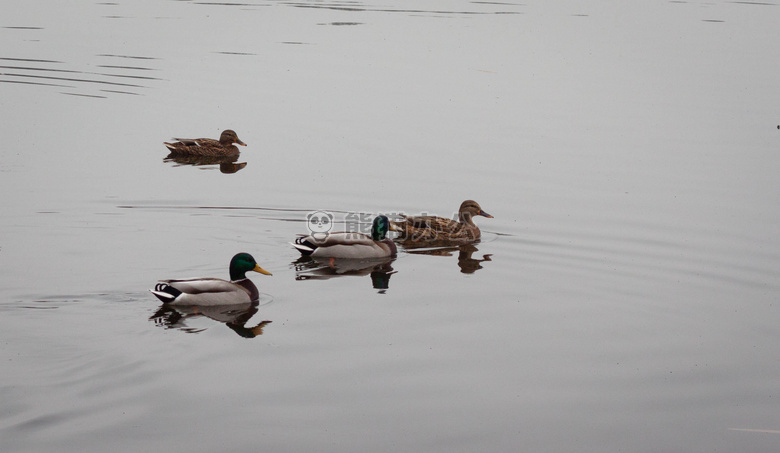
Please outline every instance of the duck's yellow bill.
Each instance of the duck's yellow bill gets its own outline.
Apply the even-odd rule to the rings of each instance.
[[[258,265],[256,265],[253,270],[254,271],[255,271],[262,274],[271,276],[273,274],[265,270]]]

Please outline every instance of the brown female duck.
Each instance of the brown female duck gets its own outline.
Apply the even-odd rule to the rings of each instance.
[[[163,142],[170,151],[170,156],[226,156],[237,155],[240,153],[238,148],[234,144],[245,146],[247,145],[239,139],[236,133],[232,130],[226,130],[222,132],[219,140],[205,138],[191,139],[187,139],[175,138],[176,142],[172,143]]]
[[[405,216],[403,220],[390,224],[393,230],[399,232],[398,240],[406,244],[430,245],[467,243],[478,240],[482,234],[479,229],[474,223],[472,218],[477,215],[492,218],[493,216],[485,212],[476,201],[466,200],[461,204],[458,214],[458,221],[435,216],[417,216],[411,217]]]

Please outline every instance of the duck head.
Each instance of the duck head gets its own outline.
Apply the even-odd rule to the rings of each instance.
[[[253,271],[266,275],[272,275],[271,273],[261,268],[250,254],[246,253],[238,253],[231,260],[229,268],[231,281],[238,281],[246,278],[246,272]]]
[[[390,223],[388,217],[383,215],[379,215],[373,220],[371,232],[371,236],[374,241],[381,241],[385,239],[386,235],[390,228]]]
[[[474,225],[471,219],[475,216],[483,216],[489,218],[493,218],[493,216],[485,212],[477,202],[473,200],[465,200],[461,205],[459,209],[459,219],[461,223],[466,223],[470,225]]]
[[[243,146],[247,145],[239,139],[236,133],[232,130],[226,130],[222,132],[220,137],[219,142],[224,145],[230,145],[237,144]]]

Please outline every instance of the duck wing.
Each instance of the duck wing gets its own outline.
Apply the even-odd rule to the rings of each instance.
[[[361,259],[393,256],[396,252],[394,244],[390,241],[374,241],[370,236],[360,233],[342,232],[328,234],[325,238],[316,238],[312,236],[299,237],[292,245],[304,255],[323,257]],[[392,247],[385,243],[390,242]]]
[[[237,154],[231,149],[223,147],[217,140],[203,138],[191,139],[176,138],[177,141],[172,143],[164,142],[164,144],[169,150],[172,156],[191,155],[214,155]]]
[[[480,235],[480,231],[476,226],[472,227],[454,220],[435,216],[418,216],[414,217],[406,217],[404,221],[397,224],[395,229],[399,232],[398,240],[404,243],[427,245],[431,246],[438,243],[448,244],[466,243],[479,239]]]
[[[237,283],[215,278],[197,278],[199,279],[175,280],[164,280],[159,282],[151,292],[163,302],[173,305],[192,306],[208,306],[242,304],[254,302],[259,294],[251,281],[247,280],[248,284],[240,284],[243,280]]]
[[[183,144],[181,145],[201,147],[205,146],[217,146],[220,144],[217,140],[205,138],[190,139],[182,138],[174,138],[177,142]]]
[[[216,278],[196,278],[194,279],[170,280],[164,280],[160,283],[165,283],[174,288],[186,294],[220,293],[229,292],[234,292],[242,288],[232,282]]]
[[[409,220],[414,228],[429,228],[438,231],[454,231],[462,226],[459,222],[449,219],[436,216],[421,216],[409,218]]]

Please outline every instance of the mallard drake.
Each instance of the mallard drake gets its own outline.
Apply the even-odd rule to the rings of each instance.
[[[382,215],[375,218],[372,224],[371,235],[354,232],[347,232],[327,233],[298,237],[292,245],[303,255],[317,257],[365,259],[391,257],[397,254],[396,245],[386,235],[390,227],[390,222],[386,216]]]
[[[399,233],[398,240],[404,243],[413,243],[427,244],[432,243],[453,244],[473,242],[480,238],[481,232],[472,220],[474,216],[482,216],[493,219],[493,216],[485,212],[477,202],[472,200],[466,200],[461,204],[458,214],[458,221],[435,216],[404,216],[403,220],[391,223],[391,229]]]
[[[164,303],[175,305],[199,305],[203,306],[216,305],[230,305],[254,302],[259,301],[259,292],[256,286],[246,276],[246,272],[255,271],[265,275],[272,275],[271,273],[261,268],[249,253],[239,253],[232,257],[229,268],[231,281],[215,278],[199,278],[179,280],[161,280],[151,292]]]
[[[206,138],[190,139],[175,138],[176,142],[172,143],[163,142],[170,151],[170,156],[225,156],[236,155],[241,152],[234,144],[245,146],[247,145],[239,139],[236,133],[232,130],[226,130],[222,132],[219,140],[210,139]]]

